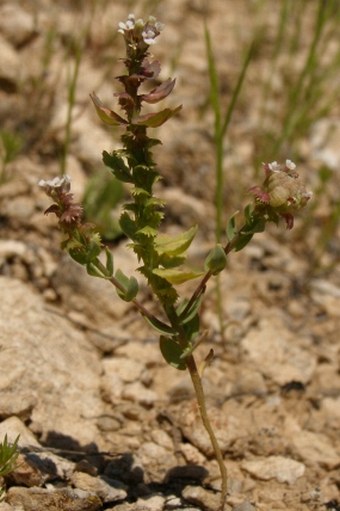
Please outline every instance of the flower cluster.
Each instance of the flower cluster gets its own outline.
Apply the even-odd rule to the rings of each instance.
[[[312,196],[312,192],[307,191],[297,172],[295,163],[287,159],[284,165],[279,164],[275,161],[265,164],[264,163],[265,179],[262,187],[256,186],[252,187],[250,191],[255,197],[256,203],[270,219],[275,221],[278,215],[284,218],[286,222],[287,228],[292,229],[294,222],[293,213],[305,206]]]
[[[149,46],[153,44],[164,26],[151,15],[146,22],[142,19],[135,19],[134,14],[129,14],[127,21],[119,23],[118,32],[122,34],[125,41],[127,58],[123,59],[126,69],[126,73],[116,77],[125,90],[114,94],[118,101],[120,107],[124,112],[124,116],[104,106],[95,93],[90,94],[98,115],[102,121],[109,125],[125,127],[129,131],[136,130],[140,133],[144,132],[146,127],[157,127],[161,125],[180,110],[181,105],[174,109],[166,108],[160,111],[141,115],[142,103],[155,104],[166,98],[171,92],[175,84],[175,80],[170,78],[161,83],[147,93],[141,93],[139,89],[146,82],[156,80],[160,72],[160,62],[150,59]]]
[[[59,224],[63,231],[67,232],[79,226],[81,222],[83,213],[83,209],[81,205],[74,202],[72,193],[70,193],[71,183],[69,176],[65,175],[61,177],[56,177],[50,180],[40,180],[38,184],[40,187],[44,189],[45,193],[55,201],[45,212],[45,214],[54,213],[59,219]]]
[[[158,22],[155,17],[151,16],[148,18],[147,22],[140,18],[136,20],[134,14],[129,14],[126,22],[120,22],[118,25],[118,32],[123,35],[127,44],[135,48],[140,44],[151,45],[155,44],[155,40],[165,26],[162,23]]]

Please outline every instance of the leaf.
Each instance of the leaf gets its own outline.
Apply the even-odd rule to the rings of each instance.
[[[131,276],[130,278],[125,275],[122,271],[118,269],[115,274],[115,278],[122,287],[123,289],[116,288],[117,293],[121,299],[128,302],[134,299],[138,292],[139,288],[138,283],[135,277]]]
[[[179,345],[172,339],[174,338],[164,336],[160,336],[160,350],[166,362],[170,365],[174,367],[179,370],[186,370],[186,365],[185,360],[181,359],[183,351]]]
[[[150,193],[146,190],[144,188],[138,187],[134,187],[132,191],[131,190],[131,195],[135,197],[149,197],[150,195]],[[144,201],[143,202],[144,204]]]
[[[103,151],[102,155],[103,163],[112,170],[113,175],[119,180],[123,182],[133,183],[133,179],[130,173],[129,169],[121,156],[119,156],[114,152],[110,154],[106,151]]]
[[[94,263],[90,262],[91,263],[86,264],[86,270],[89,275],[94,277],[103,278],[107,278],[102,271],[99,270],[99,269]]]
[[[139,235],[142,234],[150,238],[155,237],[157,234],[157,230],[150,226],[146,226],[135,232]]]
[[[5,434],[4,439],[0,444],[0,476],[4,476],[8,474],[14,470],[15,464],[19,455],[18,447],[18,443],[20,435],[19,434],[13,443],[8,442],[7,434]]]
[[[170,256],[177,256],[182,254],[188,249],[196,234],[197,230],[197,226],[194,226],[187,231],[176,236],[162,235],[157,236],[155,243],[155,249],[159,256],[165,255]]]
[[[127,125],[128,123],[127,121],[117,114],[117,113],[106,107],[103,104],[96,94],[93,92],[90,96],[93,102],[99,117],[103,122],[109,125],[114,126]]]
[[[144,94],[140,96],[142,100],[146,102],[151,104],[156,103],[167,97],[170,94],[174,87],[176,80],[174,79],[169,78],[169,79],[165,81],[160,85],[152,90],[147,94]]]
[[[252,221],[253,217],[253,206],[250,204],[248,204],[244,209],[244,215],[247,222],[248,223]]]
[[[131,218],[127,212],[123,212],[120,217],[119,223],[122,230],[131,240],[135,236],[136,228],[135,222]]]
[[[253,236],[252,232],[251,234],[241,234],[240,237],[239,241],[237,242],[235,246],[235,250],[236,252],[241,250],[242,249],[249,243]]]
[[[175,332],[173,328],[165,323],[156,318],[157,317],[144,316],[145,320],[158,332],[162,334],[171,335],[175,334]]]
[[[183,326],[185,333],[185,337],[186,339],[191,341],[196,338],[199,332],[200,328],[200,319],[198,313],[197,313],[191,317],[190,320],[184,323]]]
[[[190,280],[197,278],[203,275],[203,272],[199,272],[189,269],[182,268],[178,269],[168,268],[169,269],[161,268],[153,269],[153,273],[158,276],[163,278],[173,285],[178,285]]]
[[[179,319],[182,325],[183,324],[184,324],[191,320],[198,312],[201,305],[202,300],[202,296],[201,296],[197,298],[196,298],[190,306],[188,310],[186,310],[189,301],[188,299],[184,299],[178,306],[176,310]]]
[[[204,266],[206,270],[210,270],[213,275],[217,275],[219,273],[225,268],[227,261],[227,257],[225,252],[221,244],[217,244],[210,252],[205,260]]]
[[[164,268],[174,268],[184,264],[186,258],[182,256],[176,256],[172,257],[170,256],[164,255],[159,258],[159,265],[163,267]]]
[[[226,232],[229,243],[234,238],[237,232],[236,223],[236,215],[240,212],[238,211],[236,212],[235,212],[229,220],[227,226]]]
[[[134,120],[134,124],[141,125],[149,127],[159,127],[178,112],[182,108],[182,104],[174,109],[167,108],[159,112],[146,114],[140,116]]]
[[[111,277],[113,274],[114,269],[113,256],[110,250],[106,247],[105,246],[106,260],[106,268],[109,276]]]

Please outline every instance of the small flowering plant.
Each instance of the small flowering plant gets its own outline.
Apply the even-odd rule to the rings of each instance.
[[[123,61],[127,72],[116,78],[123,90],[115,94],[122,113],[107,108],[93,92],[91,97],[100,119],[108,125],[120,127],[123,131],[121,135],[122,148],[111,152],[103,151],[103,161],[117,179],[131,186],[131,200],[124,205],[120,220],[120,225],[139,261],[138,271],[144,276],[151,291],[159,306],[159,313],[155,315],[145,308],[139,300],[139,286],[136,278],[114,268],[113,254],[103,245],[93,225],[84,222],[82,207],[74,202],[70,189],[70,179],[66,176],[38,183],[54,202],[45,212],[55,214],[64,237],[62,247],[79,263],[85,266],[89,274],[106,279],[113,285],[121,298],[132,303],[153,328],[159,333],[160,350],[166,362],[179,370],[188,370],[193,384],[202,420],[211,442],[221,473],[222,484],[219,510],[224,511],[227,493],[227,474],[224,460],[207,412],[202,381],[202,373],[205,365],[210,362],[213,354],[209,352],[203,363],[197,364],[194,350],[203,338],[200,329],[200,309],[207,282],[225,268],[228,253],[242,249],[251,239],[255,233],[264,231],[268,221],[278,223],[282,216],[288,228],[293,228],[293,216],[297,210],[305,205],[312,195],[304,189],[294,165],[289,159],[283,166],[275,162],[264,165],[265,179],[262,185],[250,188],[255,200],[244,209],[240,228],[236,223],[236,214],[229,220],[226,231],[228,241],[225,245],[217,244],[207,256],[202,271],[193,271],[186,262],[186,253],[197,232],[197,225],[176,236],[170,236],[159,231],[164,214],[164,202],[155,196],[153,189],[160,176],[152,155],[152,148],[161,142],[149,136],[148,129],[160,126],[179,111],[181,107],[163,109],[150,113],[142,113],[143,103],[156,104],[168,96],[175,85],[175,80],[169,79],[146,92],[141,90],[141,86],[157,79],[160,71],[160,63],[150,57],[149,47],[154,44],[163,26],[152,17],[145,21],[130,14],[126,22],[119,23],[119,32],[123,36],[126,47],[126,56]],[[199,279],[196,289],[190,297],[180,297],[178,285],[192,279]],[[105,250],[105,264],[99,255]]]

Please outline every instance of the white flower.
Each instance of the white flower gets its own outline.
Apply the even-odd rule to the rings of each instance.
[[[135,23],[135,18],[134,14],[130,13],[126,22],[119,22],[118,27],[118,32],[124,34],[125,31],[129,31],[134,29],[135,27],[136,21]],[[139,19],[138,22],[140,21]]]
[[[277,172],[281,170],[281,168],[280,164],[277,163],[277,161],[272,161],[274,162],[268,163],[268,168],[273,172]]]
[[[285,163],[287,169],[292,171],[296,169],[296,165],[295,163],[288,159],[287,159]]]
[[[49,180],[45,180],[41,179],[38,183],[38,186],[42,187],[45,191],[48,194],[52,192],[53,191],[60,191],[67,192],[70,190],[71,184],[71,180],[69,176],[65,175],[61,177],[58,176],[54,178]]]
[[[148,29],[147,31],[143,31],[142,34],[143,39],[146,44],[151,45],[156,43],[155,38],[158,34],[152,29]]]

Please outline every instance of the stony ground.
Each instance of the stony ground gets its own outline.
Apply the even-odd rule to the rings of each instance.
[[[82,196],[88,176],[101,169],[100,153],[117,145],[117,134],[105,130],[95,115],[88,96],[93,89],[110,105],[123,46],[115,34],[116,26],[134,7],[139,15],[155,14],[167,25],[154,50],[163,65],[162,78],[178,77],[171,104],[183,103],[183,112],[156,133],[163,143],[156,156],[164,179],[158,191],[168,202],[166,227],[175,231],[198,223],[201,229],[190,254],[196,265],[203,261],[214,235],[214,151],[212,139],[213,114],[207,105],[209,91],[201,14],[207,14],[221,77],[223,100],[227,101],[238,74],[242,56],[257,26],[267,34],[251,67],[227,142],[224,164],[228,180],[225,193],[226,215],[232,215],[255,180],[253,163],[261,121],[256,111],[259,78],[266,72],[266,57],[272,42],[278,3],[270,2],[271,10],[251,1],[210,0],[208,12],[203,12],[199,1],[169,0],[158,2],[98,1],[4,0],[0,4],[0,113],[2,129],[21,134],[22,150],[6,168],[6,178],[0,186],[0,440],[7,434],[12,441],[20,434],[20,457],[15,472],[4,481],[7,489],[0,511],[85,510],[145,511],[216,510],[220,485],[218,469],[200,421],[188,375],[167,366],[161,357],[156,336],[128,303],[120,301],[108,283],[89,277],[59,249],[60,237],[53,219],[42,214],[50,202],[37,187],[37,181],[58,175],[65,136],[68,85],[73,68],[77,41],[83,44],[67,165],[78,197]],[[318,168],[327,164],[333,179],[312,208],[298,219],[293,232],[275,228],[255,238],[243,252],[231,256],[229,266],[221,279],[225,337],[222,341],[216,310],[214,282],[208,288],[201,318],[208,340],[196,350],[201,360],[212,347],[216,355],[204,378],[209,410],[229,473],[228,509],[235,511],[340,511],[340,394],[339,349],[340,311],[339,230],[320,248],[320,235],[328,230],[331,204],[339,200],[340,116],[335,107],[330,118],[323,118],[295,148],[300,171],[312,189],[318,188]],[[137,265],[124,240],[111,244],[116,266],[131,272]],[[311,30],[313,10],[303,20],[303,30]],[[144,305],[154,306],[141,281]],[[275,83],[277,97],[285,93],[282,82]],[[333,123],[332,136],[323,137],[329,121]],[[295,62],[288,62],[293,74]]]

